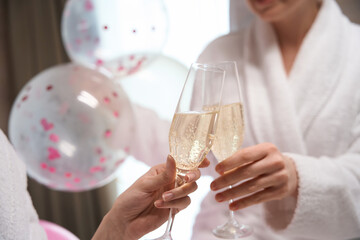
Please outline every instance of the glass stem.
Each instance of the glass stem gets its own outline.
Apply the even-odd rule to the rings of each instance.
[[[230,210],[229,211],[229,221],[234,222],[236,222],[235,215],[234,216],[234,211]],[[231,200],[229,201],[230,205],[233,201]]]
[[[169,217],[165,233],[164,232],[164,236],[169,236],[171,233],[172,228],[174,220],[175,214],[173,213],[173,209],[171,208],[170,210]]]
[[[173,208],[170,208],[169,216],[167,225],[166,230],[164,234],[164,236],[170,236],[171,234],[171,232],[175,216],[175,214],[173,210]],[[178,181],[178,180],[182,182],[181,183],[183,183],[183,180],[181,176],[177,175],[176,177],[175,184],[174,188],[175,188],[179,186]],[[182,184],[180,184],[181,187]]]
[[[234,214],[234,211],[230,210],[229,211],[229,222],[234,223],[238,222],[237,221]],[[229,199],[229,205],[233,202],[232,198],[230,201]],[[227,188],[231,189],[232,187],[231,185]]]

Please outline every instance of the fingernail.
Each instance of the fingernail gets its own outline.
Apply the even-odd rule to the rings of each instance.
[[[185,178],[186,182],[190,182],[195,179],[196,175],[194,173],[191,173],[187,174]]]
[[[229,206],[229,207],[231,211],[235,211],[239,209],[239,207],[232,204],[232,205]]]
[[[215,198],[218,202],[222,202],[224,200],[224,196],[221,194],[217,194],[215,197]]]
[[[213,190],[217,190],[217,187],[215,182],[212,182],[210,186],[211,189]]]
[[[219,174],[223,174],[224,170],[223,172],[223,167],[221,165],[217,165],[215,168],[215,169]]]
[[[158,200],[154,202],[154,205],[157,207],[161,207],[165,204],[164,203],[162,200]]]
[[[166,192],[168,193],[163,193],[162,197],[164,201],[168,201],[172,199],[174,196],[174,194],[170,192]]]

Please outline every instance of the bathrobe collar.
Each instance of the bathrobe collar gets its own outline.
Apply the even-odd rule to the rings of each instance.
[[[344,17],[338,5],[332,0],[324,0],[322,6],[314,23],[305,38],[296,58],[291,72],[289,76],[289,83],[294,94],[294,100],[296,104],[296,108],[301,124],[301,129],[305,138],[313,122],[318,114],[325,106],[334,91],[344,69],[348,48],[348,44],[346,44],[347,18]]]
[[[247,128],[249,137],[256,143],[269,142],[282,146],[282,151],[306,154],[305,138],[306,134],[315,118],[324,105],[334,89],[340,77],[344,57],[336,54],[346,49],[331,51],[335,48],[344,48],[342,30],[342,22],[337,22],[341,14],[339,7],[331,0],[325,0],[311,28],[305,38],[296,58],[289,76],[286,75],[280,51],[275,34],[270,24],[256,19],[252,27],[245,32],[244,47],[244,65],[241,66],[245,79],[244,87],[247,93],[245,100],[248,122],[257,128]],[[323,52],[329,53],[324,57]],[[321,100],[312,101],[316,98]]]

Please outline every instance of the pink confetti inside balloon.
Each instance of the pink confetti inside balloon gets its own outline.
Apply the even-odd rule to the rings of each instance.
[[[50,134],[49,139],[54,142],[58,142],[59,139],[57,135],[55,134]]]
[[[67,191],[80,191],[87,190],[102,186],[115,178],[119,161],[123,161],[128,155],[129,144],[133,136],[134,120],[131,103],[119,84],[100,72],[70,63],[53,67],[44,71],[37,75],[22,89],[13,105],[9,123],[9,132],[10,138],[15,148],[25,163],[30,176],[39,182],[53,189]]]
[[[114,76],[121,77],[129,75],[138,71],[159,56],[166,41],[168,34],[168,17],[164,4],[162,0],[67,0],[62,17],[62,27],[61,32],[64,45],[69,56],[73,61],[92,68],[104,68],[111,72]]]
[[[48,150],[48,160],[54,160],[60,158],[61,156],[58,151],[58,150],[52,147],[49,147]]]

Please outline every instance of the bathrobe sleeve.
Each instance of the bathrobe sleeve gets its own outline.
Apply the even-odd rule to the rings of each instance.
[[[38,216],[34,208],[29,194],[27,191],[27,180],[26,176],[25,165],[17,156],[14,150],[1,130],[0,131],[0,167],[1,171],[0,178],[0,239],[15,240],[20,240],[31,239],[38,240],[47,239],[44,229],[40,226]]]
[[[354,141],[347,152],[340,156],[332,158],[324,156],[317,158],[287,153],[294,161],[297,168],[299,179],[299,185],[297,203],[293,218],[283,233],[292,236],[325,239],[348,239],[360,236],[360,129],[360,114],[359,114],[352,132],[356,137]],[[267,217],[273,220],[268,223],[273,224],[279,219],[286,219],[283,215],[289,215],[282,203],[278,209],[280,214],[275,214],[276,218]],[[268,214],[271,214],[271,210]]]
[[[134,104],[134,108],[135,124],[134,134],[130,149],[130,153],[137,159],[145,163],[150,166],[153,166],[165,162],[169,152],[168,135],[170,127],[170,122],[165,120],[161,120],[156,113],[149,109],[142,107],[138,105]]]

